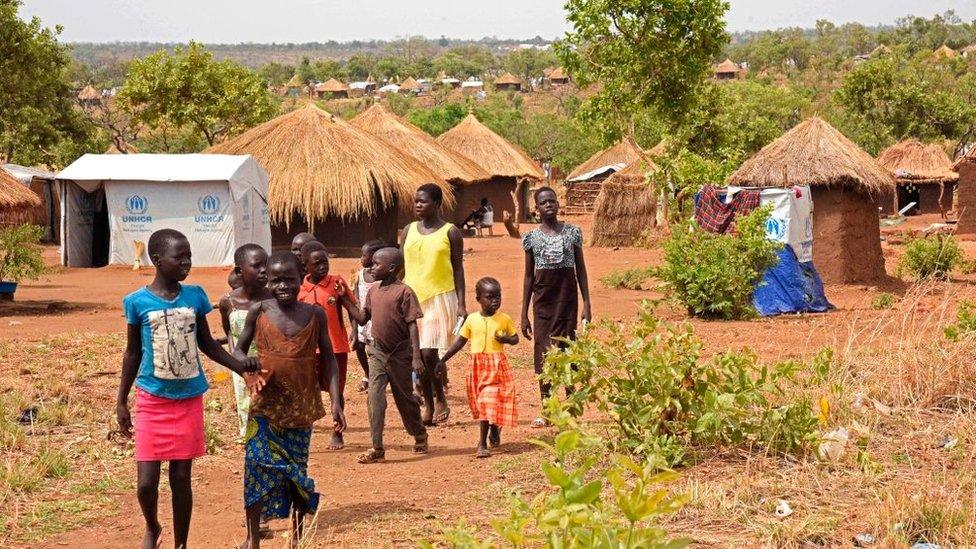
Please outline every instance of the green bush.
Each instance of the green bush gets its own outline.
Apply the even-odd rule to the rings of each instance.
[[[654,269],[651,267],[639,267],[637,268],[622,270],[614,270],[599,280],[606,286],[611,289],[619,289],[621,288],[635,290],[639,290],[643,288],[643,284],[654,275]]]
[[[654,270],[654,275],[663,281],[675,300],[683,304],[691,315],[705,318],[736,319],[755,316],[752,298],[755,287],[761,280],[765,270],[776,264],[782,244],[767,239],[764,225],[770,214],[768,206],[738,218],[735,232],[731,234],[715,234],[702,230],[693,222],[675,228],[671,236],[662,243],[664,254],[664,265]]]
[[[893,294],[886,292],[881,292],[872,301],[871,309],[878,310],[887,310],[892,308],[896,302],[896,298]]]
[[[955,323],[946,327],[944,331],[946,338],[952,341],[958,341],[963,338],[970,336],[976,332],[976,305],[971,301],[965,300],[960,302]]]
[[[542,462],[542,470],[550,486],[548,491],[539,494],[530,501],[517,496],[512,499],[508,517],[493,521],[494,535],[514,547],[644,549],[675,549],[689,546],[691,539],[670,539],[665,531],[653,523],[657,517],[677,511],[689,499],[683,495],[670,495],[664,485],[674,481],[679,475],[670,471],[661,472],[654,462],[639,464],[625,455],[615,455],[606,466],[601,462],[605,441],[587,433],[571,420],[560,425],[561,431],[552,443],[533,441],[546,449],[551,458]],[[479,538],[478,530],[461,521],[456,527],[446,529],[438,540],[420,542],[421,548],[445,547],[471,549],[499,547],[497,543]],[[610,483],[613,497],[603,498],[604,480]]]
[[[935,279],[947,280],[954,269],[961,266],[964,258],[962,250],[954,238],[947,235],[936,235],[928,237],[915,239],[907,244],[904,254],[899,261],[899,275],[907,274],[916,280]]]
[[[46,272],[42,254],[42,249],[39,244],[43,234],[43,228],[39,226],[27,224],[0,229],[0,281],[6,281],[17,282],[36,279]]]
[[[577,389],[563,400],[563,409],[573,417],[579,417],[593,405],[609,419],[606,438],[611,441],[613,450],[646,457],[658,456],[669,467],[687,462],[689,452],[707,446],[761,447],[769,451],[786,454],[803,454],[818,438],[816,412],[797,377],[803,366],[793,360],[770,365],[760,363],[756,355],[749,351],[722,353],[708,360],[702,358],[702,343],[689,325],[674,325],[655,319],[649,304],[644,304],[634,327],[626,331],[617,324],[606,324],[609,335],[601,339],[591,330],[586,331],[564,351],[548,354],[543,378],[554,385],[553,394],[558,394],[560,388],[573,387]],[[814,362],[813,371],[822,374],[829,365],[829,355],[822,355]]]

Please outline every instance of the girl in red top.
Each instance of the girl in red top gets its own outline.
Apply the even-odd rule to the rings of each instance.
[[[338,373],[338,395],[330,395],[334,399],[338,399],[339,404],[344,407],[344,390],[347,373],[348,355],[350,351],[350,345],[344,321],[342,317],[338,301],[340,294],[345,293],[355,302],[357,297],[352,294],[343,278],[338,275],[329,274],[330,265],[327,250],[320,241],[311,241],[302,246],[300,256],[304,258],[306,275],[298,295],[299,301],[320,306],[325,312],[328,332],[335,356]],[[342,433],[334,431],[328,447],[331,451],[341,449],[345,446]],[[328,391],[329,372],[322,371],[320,375],[320,385],[322,389]]]

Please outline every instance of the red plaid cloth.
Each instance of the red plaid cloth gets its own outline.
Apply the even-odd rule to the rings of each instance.
[[[466,381],[468,401],[473,418],[477,420],[487,420],[489,423],[503,427],[515,427],[517,420],[517,414],[514,381],[505,353],[473,353],[470,358]]]
[[[723,202],[718,190],[715,186],[707,185],[702,188],[697,198],[695,212],[695,218],[701,228],[710,232],[723,234],[731,231],[734,226],[734,219],[736,215],[745,215],[758,207],[760,203],[760,192],[756,190],[741,190],[735,194],[731,201],[727,204]]]

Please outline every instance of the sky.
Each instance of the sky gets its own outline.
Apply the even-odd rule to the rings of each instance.
[[[565,0],[181,0],[25,0],[21,9],[22,17],[38,16],[48,26],[59,24],[65,27],[61,39],[71,42],[145,41],[152,42],[183,42],[193,39],[207,43],[270,42],[312,42],[387,39],[416,35],[468,39],[496,36],[500,38],[558,38],[568,28],[562,9]],[[869,25],[892,22],[898,17],[910,14],[929,17],[953,8],[965,21],[976,20],[976,0],[732,0],[727,18],[729,31],[774,29],[789,26],[812,27],[817,19],[827,19],[839,24],[854,21]]]

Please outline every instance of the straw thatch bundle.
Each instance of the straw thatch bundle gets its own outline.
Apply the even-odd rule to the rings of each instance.
[[[0,225],[20,224],[30,221],[33,217],[33,210],[42,205],[41,198],[4,169],[0,168]]]
[[[815,186],[843,186],[874,193],[890,190],[896,185],[893,176],[864,151],[825,121],[816,116],[805,120],[766,146],[745,162],[726,179],[727,184],[742,186],[765,187],[783,187],[795,184]]]
[[[329,93],[334,93],[349,92],[349,87],[343,83],[334,78],[331,78],[324,83],[318,84],[314,88],[316,92]]]
[[[101,99],[101,95],[94,87],[90,85],[86,85],[78,94],[77,98],[82,101],[96,101]]]
[[[495,85],[521,85],[522,81],[517,77],[513,75],[508,71],[500,76],[495,80]]]
[[[503,177],[526,178],[540,180],[545,177],[540,167],[523,151],[492,131],[477,120],[473,114],[469,114],[460,123],[450,130],[437,137],[436,142],[472,160],[494,177]]]
[[[641,159],[632,163],[622,170],[614,174],[603,183],[594,208],[592,245],[600,247],[631,246],[655,226],[657,213],[654,186],[645,182],[645,173],[655,168],[652,162]]]
[[[908,140],[892,146],[884,150],[878,157],[879,164],[893,174],[899,181],[921,183],[946,183],[958,180],[958,174],[952,171],[952,165],[948,156],[942,148],[935,144],[926,145],[916,140]]]
[[[596,153],[576,168],[567,176],[567,180],[571,180],[594,170],[617,164],[629,165],[637,160],[641,158],[642,152],[633,140],[627,137],[610,147],[602,150]]]
[[[725,60],[718,64],[714,68],[714,74],[736,74],[740,71],[740,67],[734,62],[730,58],[726,58]]]
[[[976,164],[976,147],[972,147],[967,153],[962,155],[956,159],[952,166],[953,170],[958,171],[959,167],[964,163],[972,163]]]
[[[375,136],[412,156],[444,180],[458,184],[467,184],[489,180],[492,176],[477,164],[464,156],[440,144],[432,137],[419,128],[391,112],[380,104],[376,103],[368,109],[351,120],[350,124]]]
[[[406,91],[417,92],[422,90],[422,87],[420,83],[412,77],[408,77],[399,85],[400,91]]]
[[[302,214],[312,225],[315,220],[332,216],[349,220],[360,217],[372,217],[395,203],[410,204],[417,188],[424,183],[433,182],[444,188],[446,203],[454,199],[446,182],[409,155],[311,104],[251,129],[237,137],[211,147],[203,152],[223,154],[249,154],[255,157],[270,175],[268,206],[272,222],[289,224],[292,214]]]

